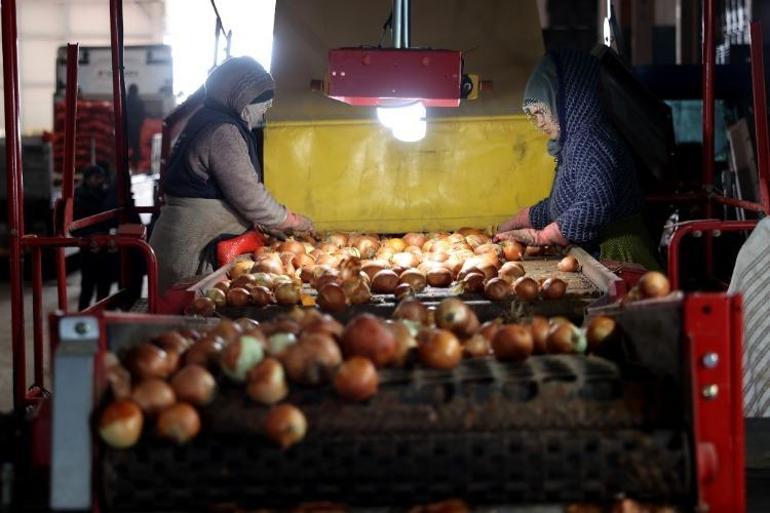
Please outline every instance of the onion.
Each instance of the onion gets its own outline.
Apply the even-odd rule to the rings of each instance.
[[[546,345],[549,353],[557,354],[581,352],[585,351],[587,344],[585,337],[581,331],[570,322],[559,322],[551,325],[548,334]]]
[[[303,283],[313,284],[314,279],[314,273],[315,265],[312,265],[301,268],[300,273],[300,278]]]
[[[435,313],[436,324],[439,328],[451,331],[456,334],[462,337],[469,336],[476,332],[479,327],[478,319],[472,309],[467,306],[464,302],[456,298],[447,298],[440,303]]]
[[[150,343],[141,343],[130,350],[126,356],[124,363],[129,371],[136,377],[140,379],[159,378],[164,379],[173,371],[172,367],[173,363],[169,357],[169,353]]]
[[[226,294],[222,289],[218,288],[212,288],[206,291],[205,296],[210,299],[214,302],[216,308],[224,307],[227,303]]]
[[[224,373],[234,381],[243,382],[249,369],[259,363],[264,357],[264,348],[262,343],[255,337],[244,335],[226,345],[222,351],[220,357],[220,366]]]
[[[533,352],[536,354],[543,354],[547,352],[547,338],[550,327],[550,324],[547,318],[540,316],[534,316],[530,324],[530,329],[533,341]]]
[[[296,383],[307,385],[319,385],[331,378],[335,369],[342,361],[340,350],[332,336],[321,333],[302,335],[297,344],[289,346],[281,357],[282,362],[289,378]]]
[[[371,361],[366,358],[358,356],[354,356],[343,363],[340,367],[334,378],[334,385],[338,395],[343,398],[352,401],[363,401],[368,399],[375,395],[377,391],[379,380],[376,368]]]
[[[389,320],[385,322],[386,327],[391,330],[396,340],[396,353],[393,360],[393,364],[399,367],[404,366],[411,351],[417,347],[417,342],[410,329],[405,322]]]
[[[542,283],[541,290],[542,294],[545,299],[559,299],[563,297],[567,288],[567,283],[558,278],[548,278]]]
[[[374,293],[387,294],[392,294],[399,282],[399,278],[397,274],[391,270],[383,270],[379,272],[372,278],[371,289]]]
[[[290,404],[281,404],[272,407],[268,412],[264,422],[264,428],[267,438],[274,442],[282,448],[286,449],[302,440],[306,434],[307,428],[307,421],[303,413],[297,408]]]
[[[594,352],[601,347],[609,337],[613,336],[616,325],[615,320],[610,317],[601,315],[592,318],[589,322],[586,330],[587,348],[588,352]]]
[[[441,329],[437,329],[432,332],[428,338],[419,345],[418,352],[422,363],[428,367],[438,369],[443,369],[447,370],[456,367],[460,362],[462,358],[462,347],[458,339],[452,332]]]
[[[125,399],[130,397],[131,393],[131,377],[129,372],[120,363],[116,355],[110,352],[102,352],[102,364],[106,377],[108,383],[114,399]]]
[[[295,334],[288,332],[275,332],[269,336],[267,347],[269,354],[280,357],[288,348],[297,342],[297,338]]]
[[[421,248],[425,243],[426,239],[425,235],[421,233],[408,233],[403,236],[404,242],[409,246],[416,246]]]
[[[241,328],[235,322],[230,319],[225,318],[220,320],[218,324],[211,330],[210,334],[218,335],[228,342],[237,338],[242,332]]]
[[[288,387],[284,370],[280,362],[274,358],[269,357],[250,370],[247,376],[247,395],[256,402],[266,405],[272,405],[284,399],[288,394]]]
[[[190,404],[184,403],[178,403],[163,411],[159,416],[156,425],[156,429],[159,436],[173,441],[180,445],[189,441],[195,437],[199,433],[201,425],[199,416],[196,410]]]
[[[489,340],[479,333],[477,333],[463,342],[463,349],[464,355],[471,358],[488,356],[492,353]]]
[[[315,265],[315,260],[309,255],[303,253],[295,256],[291,262],[295,268],[305,270],[303,269],[309,268]]]
[[[326,238],[326,242],[333,245],[337,247],[343,247],[347,245],[348,241],[348,236],[342,233],[331,233]]]
[[[342,324],[329,315],[323,314],[318,317],[313,319],[303,326],[302,334],[322,333],[333,336],[337,341],[341,338],[344,328]]]
[[[358,278],[354,278],[347,281],[343,282],[342,287],[345,294],[351,304],[361,304],[368,303],[371,298],[371,292],[369,286],[365,283],[363,279]]]
[[[391,238],[387,240],[383,244],[390,248],[394,251],[398,253],[398,252],[402,252],[406,248],[407,244],[403,239],[399,238]]]
[[[232,280],[236,279],[240,276],[244,274],[250,273],[252,268],[254,267],[254,261],[250,259],[243,259],[235,261],[229,271],[229,275]]]
[[[484,322],[478,329],[477,333],[485,338],[486,338],[490,343],[501,326],[501,321],[500,318]]]
[[[517,298],[523,301],[531,301],[537,298],[539,286],[537,282],[531,278],[525,276],[517,279],[513,284],[513,288]]]
[[[216,283],[213,288],[217,288],[221,290],[226,293],[229,289],[231,282],[232,281],[228,279],[224,279]]]
[[[528,256],[539,256],[543,254],[544,252],[544,248],[539,246],[527,246],[525,249],[525,255]]]
[[[191,309],[192,313],[206,317],[213,315],[216,310],[216,304],[211,298],[204,296],[199,296],[194,299],[191,305]]]
[[[259,261],[253,268],[253,272],[257,273],[261,272],[271,274],[282,274],[284,271],[284,267],[280,259],[265,258]]]
[[[208,367],[218,360],[218,356],[226,342],[218,335],[209,334],[200,340],[195,342],[184,355],[186,365],[196,364],[204,367]]]
[[[656,271],[652,271],[644,274],[640,279],[637,285],[642,297],[645,298],[658,298],[666,296],[670,293],[670,283],[667,277],[661,273]]]
[[[428,309],[423,303],[416,299],[409,298],[401,301],[395,309],[392,315],[393,319],[411,321],[422,325],[426,325],[428,320]]]
[[[414,297],[415,291],[412,286],[407,283],[400,283],[394,291],[394,296],[397,301],[401,301],[407,298]]]
[[[191,340],[184,336],[178,331],[173,330],[171,331],[167,331],[162,333],[153,339],[155,345],[168,352],[172,351],[179,355],[183,354],[188,349],[191,344]]]
[[[427,283],[427,279],[424,273],[416,269],[406,269],[399,277],[399,284],[409,284],[415,292],[419,292],[425,289]]]
[[[305,247],[303,243],[290,238],[285,241],[279,245],[278,250],[280,253],[286,252],[290,252],[296,255],[305,255]]]
[[[237,307],[243,307],[249,304],[251,299],[250,293],[247,289],[239,287],[234,287],[229,290],[227,294],[227,302],[230,306]]]
[[[331,283],[339,284],[342,283],[342,279],[340,278],[339,273],[335,270],[326,271],[313,281],[313,285],[317,291],[325,285]]]
[[[273,297],[272,293],[269,289],[265,287],[260,285],[256,285],[251,289],[250,293],[250,297],[251,303],[258,307],[263,307],[268,305],[273,302]]]
[[[145,414],[153,415],[164,409],[168,408],[176,402],[176,397],[173,389],[164,380],[156,378],[144,379],[134,387],[130,398],[140,407]]]
[[[198,406],[204,406],[210,403],[213,398],[216,388],[216,383],[214,378],[209,371],[199,365],[192,364],[183,368],[175,374],[171,381],[171,385],[179,401],[188,403]]]
[[[480,272],[469,272],[462,280],[463,288],[463,292],[468,293],[482,293],[484,290],[484,284],[485,276]]]
[[[363,236],[355,242],[354,246],[359,252],[362,258],[372,258],[376,252],[379,246],[379,241],[374,237],[366,235],[368,236]]]
[[[579,263],[577,259],[573,256],[565,256],[557,265],[557,269],[562,272],[576,272],[579,267]]]
[[[277,285],[274,292],[275,297],[278,304],[287,305],[295,305],[299,303],[301,298],[301,292],[299,287],[292,283],[282,283]]]
[[[404,252],[395,253],[391,258],[391,262],[393,265],[407,269],[409,268],[416,267],[420,263],[421,259],[419,256],[411,252]]]
[[[485,284],[484,293],[486,298],[492,301],[501,301],[508,297],[511,293],[511,284],[500,278],[492,278]]]
[[[444,251],[434,251],[436,252],[431,252],[424,256],[424,261],[437,262],[439,263],[448,260],[450,256],[448,252]]]
[[[362,314],[353,318],[347,325],[342,335],[341,348],[346,358],[354,356],[362,356],[370,359],[376,366],[381,367],[390,363],[394,358],[397,350],[395,337],[380,319],[370,314]]]
[[[524,268],[520,263],[516,262],[507,262],[502,265],[498,272],[498,277],[506,281],[511,284],[518,278],[523,276],[526,274]]]
[[[317,302],[320,308],[325,311],[336,313],[341,313],[348,305],[348,300],[342,287],[335,283],[327,283],[318,291]]]
[[[253,273],[255,284],[256,285],[262,286],[270,290],[275,286],[275,280],[271,274],[263,273]]]
[[[524,246],[520,243],[516,241],[504,241],[502,244],[502,249],[504,258],[508,261],[517,261],[521,260],[524,252]]]
[[[523,361],[532,354],[534,347],[532,335],[529,329],[517,324],[502,325],[495,335],[491,345],[496,358],[500,360]]]
[[[389,269],[389,264],[386,262],[378,260],[363,263],[362,267],[362,271],[367,274],[370,280],[379,272],[385,269]]]
[[[430,286],[437,287],[447,287],[451,284],[453,279],[452,274],[450,270],[444,267],[436,267],[427,271],[427,282]]]
[[[104,442],[113,447],[118,448],[127,448],[133,446],[138,440],[141,434],[144,419],[140,407],[134,402],[128,399],[122,399],[112,403],[104,409],[99,419],[98,428],[100,436]]]
[[[231,281],[230,289],[236,288],[238,287],[248,289],[257,284],[256,279],[256,274],[247,273],[241,275],[235,279]]]

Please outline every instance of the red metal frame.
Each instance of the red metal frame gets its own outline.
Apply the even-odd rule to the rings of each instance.
[[[702,139],[703,185],[709,192],[714,186],[714,142],[715,78],[715,60],[716,48],[714,39],[715,25],[714,21],[715,9],[714,0],[704,0],[702,18],[703,30],[702,45]],[[709,275],[713,273],[713,241],[710,235],[706,235],[706,268]],[[713,217],[713,205],[710,201],[705,204],[705,216],[708,220]]]
[[[742,379],[743,336],[742,303],[740,296],[727,296],[723,294],[693,294],[684,299],[684,328],[692,391],[693,437],[694,454],[697,466],[699,510],[715,513],[745,513],[745,457]]]

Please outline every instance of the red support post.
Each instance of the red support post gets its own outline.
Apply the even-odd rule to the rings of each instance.
[[[751,66],[754,112],[760,196],[760,200],[766,214],[770,215],[770,143],[768,139],[768,119],[764,67],[762,27],[759,20],[751,23]]]
[[[703,0],[702,26],[702,134],[703,185],[709,193],[714,183],[714,134],[715,86],[715,7],[714,0]],[[707,272],[710,277],[713,272],[713,241],[710,235],[705,237],[706,245],[706,252],[705,256]],[[713,204],[708,200],[706,204],[705,218],[709,219],[713,218]]]
[[[65,136],[62,176],[62,205],[61,220],[62,226],[57,227],[57,234],[66,235],[66,230],[72,220],[72,214],[74,191],[74,185],[76,137],[77,104],[78,82],[78,44],[67,44],[67,67],[65,111]]]
[[[14,410],[20,411],[24,403],[26,388],[26,352],[24,326],[24,301],[22,285],[22,275],[23,269],[21,240],[24,235],[22,162],[20,124],[18,58],[18,44],[15,0],[1,0],[0,9],[2,20],[2,38],[6,155],[9,257],[10,263],[11,332],[12,344]]]
[[[115,149],[117,184],[118,204],[119,209],[131,206],[130,195],[130,177],[128,165],[128,158],[126,132],[124,71],[123,66],[123,25],[122,0],[110,0],[110,29],[112,60],[113,100],[115,127]]]
[[[42,248],[32,248],[32,269],[33,317],[33,338],[34,346],[33,357],[34,379],[33,384],[44,389],[44,375],[43,334],[44,325],[43,320],[42,290],[43,286],[42,273]]]

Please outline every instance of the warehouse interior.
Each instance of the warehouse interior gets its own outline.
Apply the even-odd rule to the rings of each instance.
[[[0,512],[359,512],[462,513],[496,511],[543,513],[749,513],[770,511],[770,295],[770,133],[768,127],[770,3],[757,0],[14,0],[1,0],[3,69],[0,138],[0,314],[8,327],[0,332]]]

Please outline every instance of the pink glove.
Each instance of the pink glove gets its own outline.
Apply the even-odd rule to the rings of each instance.
[[[289,211],[285,221],[276,228],[282,231],[303,232],[314,232],[315,230],[313,223],[308,217]]]
[[[558,226],[555,222],[548,225],[542,230],[537,230],[530,228],[502,232],[495,235],[494,241],[498,242],[504,240],[518,241],[528,246],[540,246],[553,245],[566,246],[570,243],[561,233]]]
[[[522,209],[512,217],[498,225],[496,232],[500,233],[522,228],[530,228],[531,226],[529,219],[530,208],[528,207]]]

